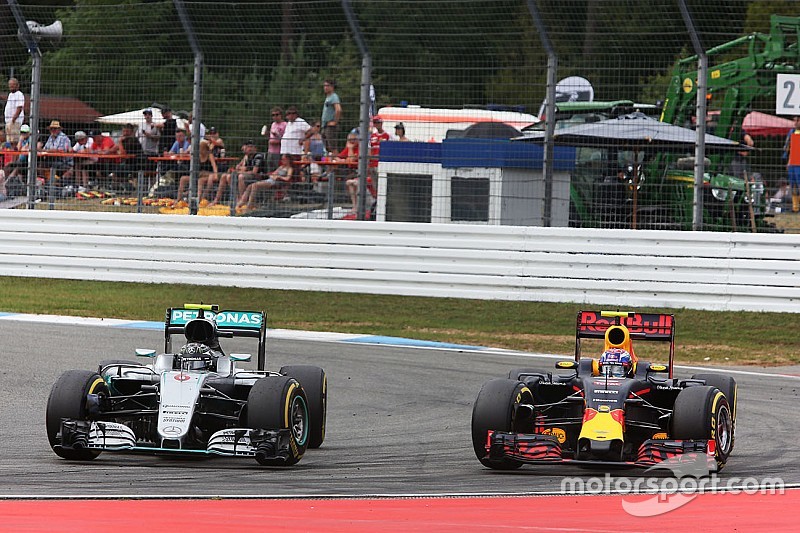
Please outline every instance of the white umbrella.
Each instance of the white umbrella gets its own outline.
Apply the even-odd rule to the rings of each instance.
[[[122,126],[128,124],[140,125],[144,123],[144,116],[143,112],[147,109],[151,109],[153,113],[153,122],[157,124],[165,122],[159,108],[151,108],[147,107],[136,110],[98,117],[96,122],[103,124],[118,125]],[[189,125],[185,119],[177,118],[178,129],[184,129]]]

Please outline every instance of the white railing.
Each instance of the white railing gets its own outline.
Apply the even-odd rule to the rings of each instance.
[[[428,296],[676,308],[800,312],[800,235],[612,230],[465,225],[151,215],[57,211],[0,210],[0,275],[50,278],[165,283]]]

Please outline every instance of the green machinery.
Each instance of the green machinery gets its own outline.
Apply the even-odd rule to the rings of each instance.
[[[640,153],[637,161],[631,161],[631,152],[620,149],[579,149],[571,187],[571,220],[573,225],[585,227],[631,227],[630,204],[633,186],[631,176],[637,175],[638,228],[669,229],[691,229],[694,175],[692,154]],[[772,16],[770,34],[753,33],[708,50],[707,109],[717,116],[716,124],[709,124],[708,133],[737,140],[744,117],[759,103],[763,105],[775,94],[777,73],[797,73],[800,65],[800,18]],[[764,187],[760,177],[737,172],[732,176],[729,164],[732,156],[712,155],[707,161],[703,190],[703,229],[725,231],[770,231],[775,229],[766,218]],[[698,57],[692,56],[678,62],[675,66],[660,117],[661,121],[692,128],[696,109]],[[569,124],[614,117],[627,110],[643,107],[628,101],[557,104],[557,120]],[[651,115],[648,109],[637,109]]]

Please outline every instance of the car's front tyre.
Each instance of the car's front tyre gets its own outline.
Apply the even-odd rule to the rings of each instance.
[[[319,448],[325,439],[326,427],[327,397],[327,376],[322,368],[309,365],[288,365],[280,368],[280,374],[295,378],[301,385],[308,401],[310,430],[308,447],[314,449]]]
[[[493,469],[502,470],[509,470],[519,468],[522,463],[511,459],[491,459],[487,456],[486,447],[488,431],[511,432],[515,430],[515,418],[520,403],[532,403],[532,397],[530,391],[525,384],[517,380],[507,379],[492,379],[484,384],[479,393],[473,408],[471,428],[473,445],[476,456],[483,465]]]
[[[60,446],[59,432],[61,428],[62,419],[66,418],[76,420],[88,420],[87,398],[91,394],[108,394],[108,389],[103,379],[95,372],[83,370],[70,370],[63,373],[54,384],[49,395],[46,411],[46,426],[49,443],[56,454],[64,459],[75,460],[92,460],[99,455],[101,451],[85,448],[64,448]]]
[[[286,429],[290,430],[290,438],[289,455],[283,462],[275,463],[272,459],[255,456],[261,465],[291,465],[295,464],[303,457],[309,442],[309,411],[306,396],[300,384],[296,379],[286,376],[271,376],[260,379],[254,384],[249,393],[247,403],[247,426],[254,429],[279,430]]]

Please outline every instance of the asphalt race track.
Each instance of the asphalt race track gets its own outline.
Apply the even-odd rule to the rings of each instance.
[[[297,466],[283,469],[259,467],[254,460],[221,458],[196,460],[105,453],[92,462],[78,463],[61,460],[50,450],[45,433],[45,407],[51,385],[62,372],[73,368],[94,369],[101,359],[132,358],[134,348],[163,348],[163,332],[155,330],[140,330],[4,321],[0,321],[3,346],[0,367],[0,405],[2,409],[0,437],[0,497],[41,496],[75,497],[90,496],[190,496],[207,497],[334,496],[558,493],[563,476],[603,476],[602,471],[552,466],[525,467],[510,473],[490,471],[479,464],[471,448],[470,423],[472,405],[484,380],[504,376],[509,368],[522,366],[552,368],[553,359],[522,357],[514,354],[274,339],[268,343],[268,368],[276,370],[283,364],[316,364],[326,369],[329,381],[328,433],[322,448],[309,451]],[[740,389],[736,447],[722,477],[780,477],[787,484],[800,483],[800,455],[795,432],[799,426],[800,377],[744,374],[735,375]],[[228,342],[227,351],[255,351],[244,342]],[[635,476],[637,471],[617,471],[617,475]],[[678,370],[678,374],[687,376],[694,371]],[[769,374],[784,370],[765,369]]]

